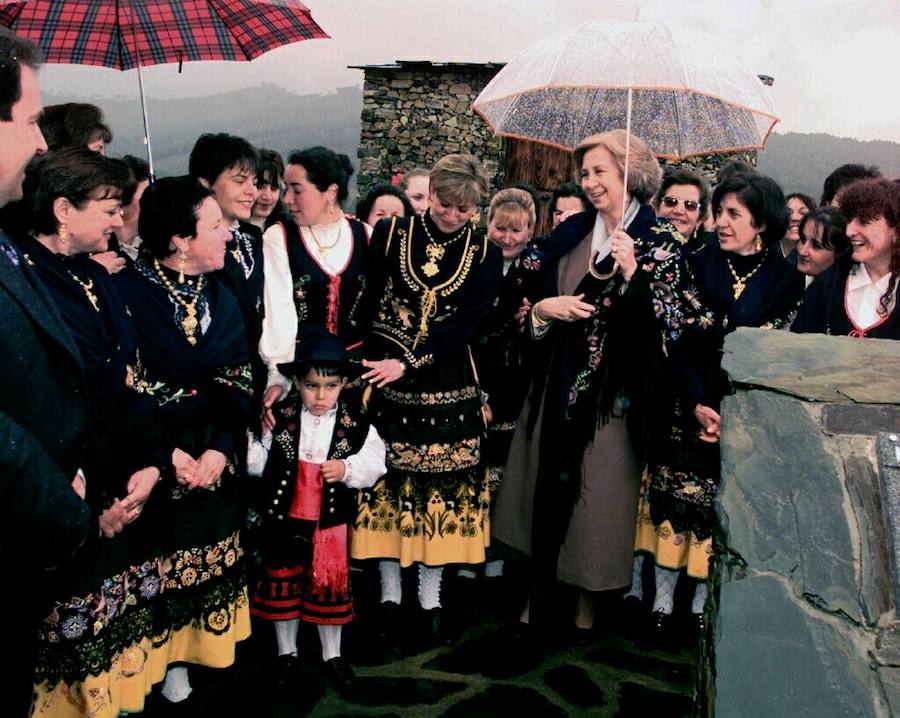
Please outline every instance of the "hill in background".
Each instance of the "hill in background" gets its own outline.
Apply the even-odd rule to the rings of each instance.
[[[785,133],[771,135],[765,151],[759,153],[758,169],[777,180],[786,193],[799,191],[811,195],[818,202],[825,177],[841,164],[852,163],[877,166],[886,177],[893,178],[900,177],[900,144],[887,141],[861,141],[824,134]]]
[[[296,95],[276,85],[264,85],[196,99],[147,100],[157,176],[186,173],[189,152],[196,138],[203,132],[228,132],[244,136],[255,145],[274,149],[285,155],[291,150],[321,144],[348,155],[354,164],[361,131],[362,91],[360,87],[345,87],[324,95]],[[787,192],[802,191],[818,199],[824,178],[837,166],[849,162],[877,165],[887,177],[900,177],[900,144],[886,141],[862,141],[823,134],[784,133],[771,135],[767,148],[759,154],[759,169],[777,180]],[[140,106],[134,98],[69,97],[46,95],[45,104],[72,101],[89,101],[101,106],[116,136],[108,151],[113,157],[129,153],[144,156]],[[355,194],[355,181],[350,191]]]

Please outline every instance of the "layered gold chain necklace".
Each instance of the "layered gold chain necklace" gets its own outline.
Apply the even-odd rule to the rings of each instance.
[[[444,256],[446,251],[446,247],[450,246],[464,235],[469,228],[465,225],[461,228],[456,235],[442,243],[434,239],[428,228],[426,219],[423,216],[421,223],[428,238],[428,243],[425,248],[425,253],[428,260],[420,267],[425,276],[430,278],[439,273],[440,269],[438,263]]]
[[[188,342],[193,346],[197,345],[196,331],[199,324],[197,317],[197,306],[204,286],[205,276],[201,274],[198,278],[195,293],[190,302],[184,300],[179,294],[176,288],[164,273],[158,261],[154,258],[153,265],[159,277],[172,298],[184,308],[186,315],[180,322]]]
[[[738,300],[746,288],[749,281],[760,269],[764,260],[763,256],[757,265],[749,272],[742,276],[738,275],[730,259],[726,257],[726,262],[733,279],[733,296],[734,300]]]
[[[66,271],[69,276],[81,287],[86,297],[96,312],[100,312],[100,309],[97,295],[92,291],[94,286],[93,279],[89,279],[85,282],[67,268]]]

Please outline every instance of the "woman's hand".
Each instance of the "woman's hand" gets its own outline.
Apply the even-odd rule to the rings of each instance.
[[[338,482],[343,478],[346,471],[346,466],[342,460],[334,459],[325,461],[320,468],[322,478],[325,482],[330,483]]]
[[[147,467],[132,474],[127,484],[128,495],[121,501],[128,512],[127,524],[137,519],[141,512],[143,507],[160,478],[160,471],[155,467]]]
[[[276,384],[267,388],[264,395],[262,404],[263,408],[262,423],[263,430],[271,432],[274,428],[275,422],[274,416],[272,410],[272,406],[280,399],[284,392],[283,386]]]
[[[197,467],[197,463],[195,459],[181,449],[176,447],[172,453],[172,463],[175,473],[176,480],[182,484],[187,484],[192,480]]]
[[[99,517],[99,526],[102,533],[106,538],[112,538],[123,531],[126,525],[133,519],[129,517],[129,512],[123,502],[118,499],[116,499],[111,506],[101,513]]]
[[[493,415],[492,410],[488,402],[484,402],[482,406],[482,410],[484,418],[487,423],[491,423],[493,420]]]
[[[208,488],[219,479],[226,466],[226,457],[222,452],[211,449],[206,451],[202,454],[197,462],[197,466],[194,475],[194,483],[192,487],[189,481],[188,485],[192,488]]]
[[[626,282],[631,280],[634,273],[637,269],[637,263],[634,252],[634,240],[622,229],[618,229],[612,234],[611,247],[611,254],[618,264]]]
[[[517,311],[515,317],[516,323],[521,327],[523,327],[527,316],[532,307],[532,303],[528,299],[523,297],[521,305]]]
[[[699,434],[700,439],[708,443],[718,443],[720,439],[721,427],[721,417],[718,412],[711,408],[700,404],[697,404],[693,411],[694,415],[701,427]]]
[[[85,500],[86,494],[86,488],[84,475],[79,470],[76,474],[71,483],[73,491],[78,495],[80,499]]]
[[[361,376],[363,379],[374,385],[379,389],[401,378],[405,374],[406,370],[405,364],[397,359],[384,359],[376,361],[363,360],[362,364],[370,370]]]
[[[90,255],[90,258],[105,268],[109,274],[115,274],[125,268],[126,260],[120,256],[114,251],[106,251]]]
[[[594,306],[583,301],[585,295],[582,293],[574,296],[564,295],[542,299],[533,306],[532,311],[536,312],[539,319],[546,321],[553,319],[563,321],[573,321],[587,318],[593,315],[596,310]]]

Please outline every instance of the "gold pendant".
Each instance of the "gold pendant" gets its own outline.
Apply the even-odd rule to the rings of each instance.
[[[198,325],[198,321],[196,317],[196,311],[194,307],[187,307],[187,316],[181,321],[181,325],[186,335],[188,340],[192,345],[196,344],[196,339],[194,335]]]
[[[85,289],[85,293],[89,301],[96,312],[100,312],[100,308],[98,303],[98,299],[96,295],[88,289]]]
[[[743,281],[737,280],[733,287],[733,295],[735,300],[739,299],[746,287],[746,285]]]
[[[435,259],[431,259],[420,267],[426,276],[430,278],[434,276],[439,273],[439,268],[437,264],[434,260]]]

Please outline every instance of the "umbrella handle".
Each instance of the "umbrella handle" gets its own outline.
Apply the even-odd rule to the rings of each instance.
[[[593,251],[591,256],[588,268],[590,274],[595,278],[599,280],[604,281],[611,279],[617,273],[620,271],[620,265],[617,259],[615,261],[612,269],[609,273],[605,274],[596,271],[595,266],[595,262],[599,252]]]

